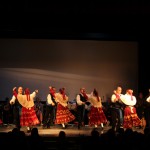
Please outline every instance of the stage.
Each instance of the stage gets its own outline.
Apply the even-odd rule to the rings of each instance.
[[[57,137],[60,131],[65,131],[66,135],[66,136],[71,137],[85,136],[89,136],[91,135],[91,131],[95,128],[94,127],[90,127],[87,125],[86,125],[79,130],[77,127],[77,125],[72,124],[68,124],[66,128],[67,129],[62,129],[62,126],[60,125],[51,126],[49,129],[43,129],[43,127],[41,126],[34,126],[38,128],[39,134],[39,135],[44,136],[46,136]],[[0,132],[6,133],[12,131],[12,130],[14,127],[13,123],[8,125],[1,125],[0,128]],[[112,126],[107,125],[105,126],[104,127],[102,131],[102,129],[99,125],[97,129],[101,135],[102,134],[103,134],[107,132],[111,127]],[[144,133],[143,130],[144,129],[134,128],[133,127],[133,131],[138,131],[136,132]],[[25,132],[26,135],[30,135],[30,133],[27,133],[27,131],[26,127],[22,127],[20,130]]]

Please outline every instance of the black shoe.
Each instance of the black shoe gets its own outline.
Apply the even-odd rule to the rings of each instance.
[[[30,133],[31,131],[32,130],[27,130],[27,133]]]
[[[43,125],[42,128],[45,129],[47,128],[46,125]]]
[[[68,127],[67,123],[65,126],[65,129],[69,128]]]
[[[47,126],[47,129],[50,129],[50,126]]]

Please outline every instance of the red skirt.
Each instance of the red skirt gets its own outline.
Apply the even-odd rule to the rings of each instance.
[[[73,121],[75,118],[75,117],[69,110],[67,106],[65,107],[60,104],[57,105],[56,117],[55,124],[59,124],[66,123]]]
[[[124,109],[124,120],[123,127],[126,128],[132,128],[134,126],[140,126],[141,125],[141,121],[137,115],[136,110],[136,108],[134,107],[125,106],[127,107]]]
[[[107,123],[107,119],[104,113],[102,108],[99,108],[91,106],[91,108],[89,114],[89,124],[90,126],[95,125],[100,125],[102,123],[106,124]]]
[[[23,126],[29,126],[36,125],[40,123],[36,115],[34,107],[32,107],[29,109],[28,109],[24,107],[22,107],[22,110],[20,120],[20,125]]]

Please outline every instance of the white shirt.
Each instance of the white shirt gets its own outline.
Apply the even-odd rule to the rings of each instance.
[[[145,100],[148,102],[150,102],[150,96]]]
[[[52,98],[50,94],[48,94],[47,99],[47,104],[51,105],[53,103]]]

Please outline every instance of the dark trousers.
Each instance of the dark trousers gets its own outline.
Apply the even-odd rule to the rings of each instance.
[[[85,110],[85,105],[77,105],[77,116],[78,126],[81,126],[82,124],[83,121],[84,123]]]
[[[20,120],[21,108],[20,106],[14,106],[13,109],[13,121],[16,127],[20,129],[21,128],[20,124]]]
[[[44,117],[43,126],[45,126],[49,127],[49,126],[54,124],[55,119],[56,115],[56,106],[48,105],[46,105],[46,108]]]
[[[112,129],[117,131],[123,123],[123,112],[121,108],[113,108],[115,107],[111,108],[111,116],[112,120],[111,118],[112,122]]]

